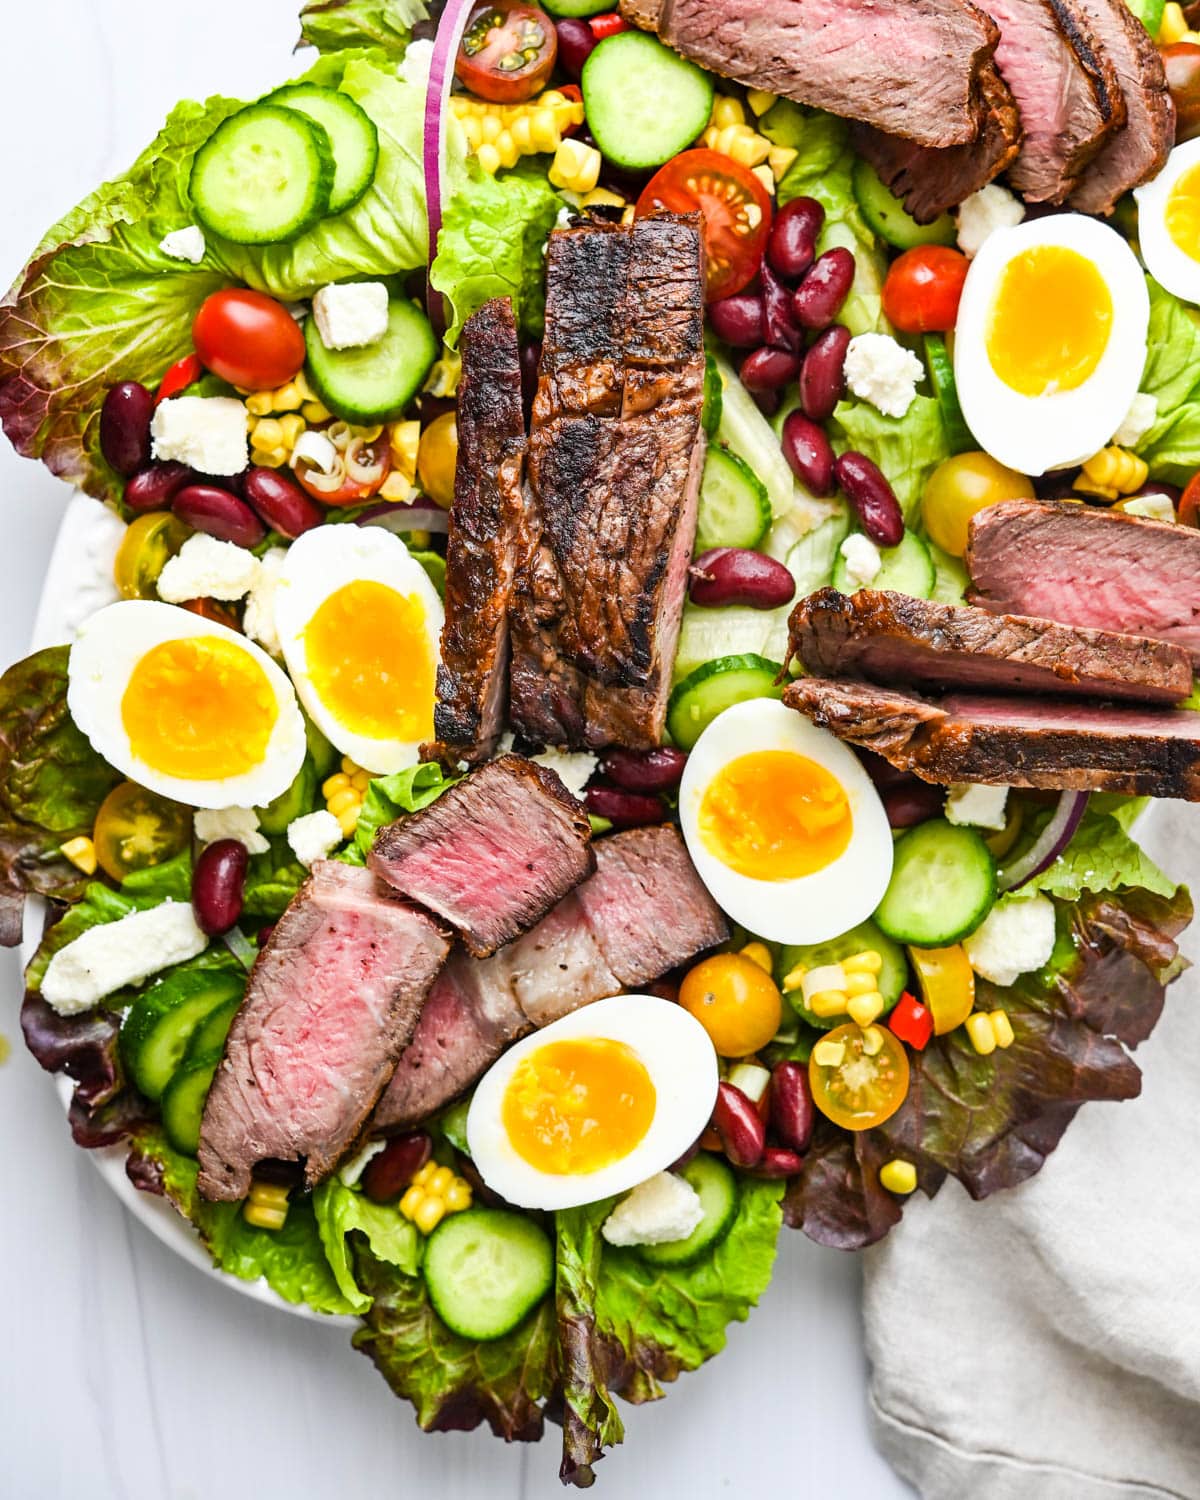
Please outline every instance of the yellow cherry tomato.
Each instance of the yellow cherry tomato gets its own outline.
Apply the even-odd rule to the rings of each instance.
[[[887,1028],[876,1026],[864,1029],[850,1022],[831,1031],[812,1051],[809,1064],[809,1077],[814,1103],[834,1124],[851,1131],[868,1130],[882,1124],[898,1110],[907,1096],[911,1074],[905,1046]],[[832,1056],[837,1060],[828,1064],[817,1059]]]
[[[111,878],[119,882],[135,871],[162,863],[180,853],[189,843],[192,833],[192,817],[189,809],[127,780],[115,787],[98,809],[93,834],[97,863]]]
[[[975,994],[975,977],[962,944],[936,949],[907,948],[918,981],[922,1000],[933,1017],[935,1033],[941,1035],[953,1030],[964,1022],[973,1009]]]
[[[773,979],[758,963],[742,954],[726,953],[704,960],[689,971],[680,987],[679,1003],[705,1027],[718,1054],[724,1057],[745,1057],[766,1046],[779,1030],[782,1012],[781,994]]]
[[[128,599],[152,599],[156,597],[156,582],[167,561],[178,552],[191,533],[191,529],[169,511],[152,511],[136,517],[129,525],[118,549],[114,563],[114,581],[122,597]]]
[[[421,488],[437,505],[449,510],[453,500],[458,447],[456,416],[455,412],[448,412],[437,418],[422,434],[418,446],[417,471]]]
[[[922,513],[926,531],[936,545],[956,557],[962,557],[967,549],[969,521],[976,512],[1002,500],[1034,496],[1031,479],[1004,466],[982,451],[970,451],[953,456],[939,465],[927,479],[922,502]]]

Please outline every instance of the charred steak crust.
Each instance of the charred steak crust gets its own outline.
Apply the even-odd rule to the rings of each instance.
[[[1186,699],[1192,688],[1191,662],[1185,650],[1143,637],[1060,625],[1048,620],[1007,614],[995,615],[974,606],[942,604],[891,592],[864,589],[849,597],[826,587],[797,604],[790,618],[790,646],[810,674],[826,677],[861,677],[880,682],[910,682],[935,688],[1078,695],[1170,704]]]
[[[1188,711],[952,694],[938,703],[904,692],[854,681],[801,678],[784,689],[784,702],[845,741],[883,756],[893,766],[936,784],[976,783],[1058,790],[1093,790],[1200,801],[1200,715]]]
[[[581,803],[569,794],[555,772],[512,753],[477,768],[426,808],[380,829],[367,859],[371,871],[400,894],[430,909],[454,928],[473,955],[484,958],[536,923],[551,907],[595,868],[588,817]]]

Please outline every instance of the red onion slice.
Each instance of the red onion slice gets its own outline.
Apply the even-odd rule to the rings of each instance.
[[[436,255],[438,238],[442,224],[442,174],[446,116],[456,57],[466,25],[476,0],[447,0],[435,35],[424,112],[423,161],[426,195],[430,267]],[[427,309],[436,330],[441,332],[445,325],[442,298],[427,280]]]
[[[1016,890],[1050,866],[1067,846],[1077,829],[1089,802],[1090,792],[1064,791],[1050,820],[1032,846],[1017,860],[1000,871],[998,878],[999,890],[1006,892]]]
[[[378,525],[393,532],[423,531],[445,535],[448,531],[448,512],[436,506],[412,503],[387,503],[374,507],[355,518],[355,525]]]

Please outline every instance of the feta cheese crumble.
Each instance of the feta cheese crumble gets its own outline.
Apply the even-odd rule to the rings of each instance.
[[[699,1196],[689,1183],[680,1176],[664,1171],[642,1183],[618,1203],[602,1227],[602,1235],[608,1243],[618,1246],[667,1243],[685,1239],[697,1228],[704,1216]]]
[[[343,840],[344,836],[337,818],[326,809],[321,809],[294,819],[288,826],[286,834],[287,841],[298,861],[307,868],[317,861],[328,856]]]
[[[576,797],[581,797],[586,784],[597,768],[598,756],[586,751],[576,752],[554,749],[548,749],[530,757],[533,761],[555,772],[559,777],[567,791]]]
[[[267,852],[270,847],[269,840],[259,831],[259,817],[252,808],[240,807],[228,807],[221,809],[203,809],[196,812],[193,819],[194,834],[199,842],[206,845],[224,839],[233,839],[243,844],[249,854],[253,855]]]
[[[178,461],[205,474],[226,476],[239,473],[246,467],[248,455],[248,413],[241,401],[231,397],[181,396],[161,402],[154,412],[151,424],[154,459]]]
[[[1001,987],[1011,985],[1022,974],[1039,969],[1050,960],[1055,940],[1055,913],[1052,901],[1040,892],[1031,896],[1009,895],[1000,899],[977,930],[964,941],[964,949],[973,970],[983,978]]]
[[[1158,399],[1150,393],[1139,392],[1134,398],[1124,419],[1113,435],[1112,442],[1117,445],[1129,448],[1135,447],[1154,425],[1158,415]]]
[[[945,817],[950,823],[999,831],[1004,828],[1006,821],[1006,803],[1010,788],[1004,786],[966,784],[951,787],[945,803]]]
[[[169,258],[198,264],[202,261],[206,252],[206,242],[202,230],[196,225],[192,224],[170,232],[159,242],[159,249]]]
[[[207,947],[208,939],[196,922],[189,903],[168,902],[150,909],[133,912],[113,922],[93,927],[57,952],[50,961],[41,983],[41,995],[59,1015],[72,1015],[91,1009],[104,997],[127,986],[139,983],[154,973],[197,956]]]
[[[274,596],[279,574],[286,556],[286,548],[275,547],[268,550],[259,561],[260,565],[257,580],[251,588],[243,614],[243,629],[246,635],[260,644],[272,657],[281,655],[281,647],[274,621]]]
[[[245,597],[257,583],[261,569],[259,561],[249,550],[203,533],[196,533],[185,542],[177,555],[166,562],[157,582],[159,597],[170,604],[205,597],[232,602]]]
[[[370,346],[383,338],[388,326],[388,290],[383,282],[362,282],[358,283],[331,284],[321,288],[313,297],[312,310],[321,339],[327,349],[336,350]]]
[[[1022,221],[1025,215],[1024,205],[1014,194],[997,184],[992,183],[966,198],[958,210],[958,246],[967,257],[975,257],[988,237],[998,229],[1013,227]]]
[[[924,367],[920,359],[887,334],[867,333],[852,338],[847,348],[844,367],[847,386],[852,394],[874,406],[884,415],[902,419],[916,396],[916,385],[924,377]]]
[[[846,564],[846,570],[849,581],[857,586],[867,586],[872,583],[882,569],[882,558],[878,548],[864,533],[852,533],[842,542],[839,551]]]

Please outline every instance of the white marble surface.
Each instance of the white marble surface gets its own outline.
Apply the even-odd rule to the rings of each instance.
[[[558,1492],[554,1435],[539,1447],[506,1449],[484,1435],[425,1437],[342,1333],[262,1307],[185,1266],[126,1215],[70,1139],[54,1091],[18,1042],[19,969],[12,954],[0,955],[0,1029],[15,1046],[0,1074],[0,1492],[4,1500],[326,1500],[333,1494],[547,1497]],[[287,76],[295,28],[293,0],[208,0],[197,6],[146,0],[55,0],[51,6],[0,0],[0,41],[5,59],[4,140],[0,152],[0,279],[6,286],[47,225],[100,181],[135,157],[177,97],[220,92],[248,97]],[[628,1442],[600,1468],[600,1492],[715,1497],[753,1488],[886,1500],[910,1494],[873,1452],[866,1431],[857,1263],[787,1235],[774,1284],[750,1325],[733,1329],[728,1350],[706,1369],[681,1381],[662,1405],[628,1413]],[[44,569],[69,492],[44,471],[0,445],[0,526],[5,558],[0,665],[24,655]]]

